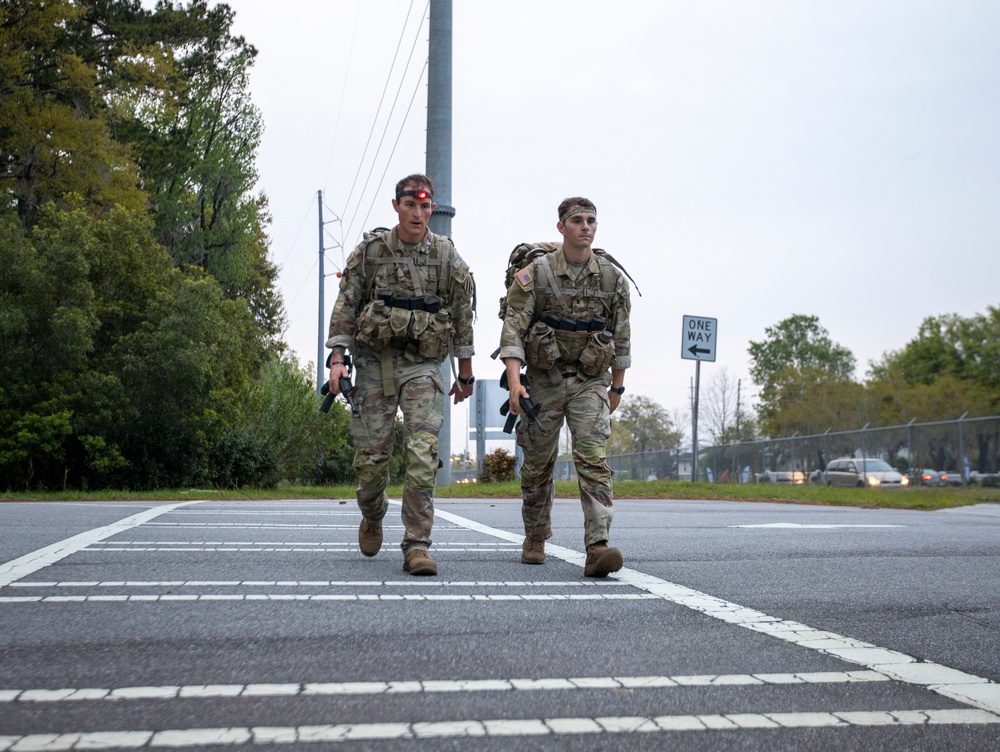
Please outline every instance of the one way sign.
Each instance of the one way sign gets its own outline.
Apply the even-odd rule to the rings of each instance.
[[[716,358],[717,321],[718,319],[684,315],[683,320],[681,357],[685,359],[714,362]]]

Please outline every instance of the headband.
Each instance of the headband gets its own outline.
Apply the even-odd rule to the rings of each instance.
[[[561,217],[559,222],[565,223],[568,218],[577,214],[586,213],[592,213],[596,215],[596,211],[594,208],[590,208],[578,205],[575,205],[564,213]]]

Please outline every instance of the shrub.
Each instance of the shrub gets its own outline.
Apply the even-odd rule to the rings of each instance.
[[[258,437],[250,432],[239,430],[228,432],[215,447],[211,459],[213,480],[219,487],[233,487],[238,488],[242,486],[271,487],[276,485],[278,478],[278,470],[274,455],[269,446]]]
[[[480,481],[482,483],[508,481],[515,479],[515,457],[501,447],[484,457]]]

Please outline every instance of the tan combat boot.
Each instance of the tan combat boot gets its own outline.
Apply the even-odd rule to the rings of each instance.
[[[525,538],[522,547],[522,555],[521,559],[522,563],[537,565],[543,564],[545,559],[544,546],[544,541],[536,541]]]
[[[359,528],[359,532],[358,537],[360,550],[365,556],[374,557],[379,551],[382,544],[383,538],[381,521],[374,521],[364,518]]]
[[[610,573],[619,571],[623,565],[623,558],[621,553],[618,549],[609,547],[604,542],[587,546],[587,554],[584,571],[584,575],[588,577],[605,577]]]
[[[426,550],[413,548],[406,553],[404,559],[404,571],[416,576],[432,576],[437,574],[436,560],[432,559]]]

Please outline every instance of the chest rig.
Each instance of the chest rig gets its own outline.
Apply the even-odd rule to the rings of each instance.
[[[452,246],[435,235],[425,251],[420,245],[415,251],[406,252],[392,248],[392,232],[384,227],[365,234],[366,241],[360,263],[364,276],[363,303],[358,317],[355,339],[358,343],[381,354],[383,390],[387,396],[396,392],[396,385],[392,373],[392,355],[401,353],[408,361],[434,360],[440,362],[447,357],[454,330],[449,307],[449,295],[452,273]]]
[[[595,252],[591,257],[598,266],[597,274],[584,269],[576,280],[556,271],[565,268],[566,262],[560,251],[552,251],[534,261],[535,307],[525,346],[528,365],[548,371],[552,383],[559,383],[566,377],[579,373],[586,377],[598,376],[609,368],[614,358],[613,334],[608,328],[612,319],[611,301],[617,286],[617,272],[610,262]]]

